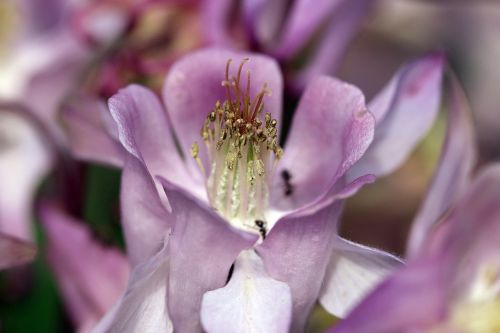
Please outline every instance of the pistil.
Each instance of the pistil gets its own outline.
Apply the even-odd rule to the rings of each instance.
[[[262,234],[262,226],[265,220],[265,211],[268,205],[269,189],[269,183],[277,160],[281,158],[283,151],[278,144],[277,133],[277,121],[271,117],[271,113],[264,113],[264,98],[272,94],[265,83],[262,88],[252,100],[250,96],[251,75],[249,71],[246,72],[246,87],[242,88],[242,73],[245,63],[250,60],[246,58],[241,62],[235,77],[229,77],[231,58],[227,62],[225,70],[225,78],[222,82],[222,86],[226,88],[226,100],[222,102],[217,101],[214,108],[208,115],[201,129],[201,136],[206,146],[210,169],[207,175],[199,157],[199,145],[195,142],[192,147],[192,154],[202,171],[207,177],[207,191],[209,200],[213,208],[234,225],[245,230],[251,230]],[[264,114],[263,121],[259,118]]]

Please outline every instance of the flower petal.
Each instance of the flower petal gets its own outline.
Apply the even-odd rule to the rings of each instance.
[[[263,0],[244,0],[242,6],[243,15],[245,22],[246,31],[253,42],[257,44],[261,48],[269,49],[270,43],[274,43],[279,34],[287,14],[287,6],[288,4],[286,0],[267,1]]]
[[[7,269],[15,266],[20,265],[27,263],[31,261],[35,258],[37,251],[35,246],[29,243],[3,233],[0,233],[0,270]]]
[[[190,148],[193,143],[202,140],[200,131],[208,114],[214,107],[217,100],[222,102],[226,99],[225,88],[220,84],[224,80],[226,64],[229,59],[233,59],[230,76],[236,75],[238,67],[243,58],[247,57],[251,60],[245,65],[243,75],[249,70],[251,74],[251,80],[250,97],[256,96],[266,82],[273,96],[267,96],[264,100],[265,105],[264,110],[271,113],[279,122],[281,116],[283,83],[281,73],[277,63],[272,59],[265,56],[256,54],[235,52],[219,49],[204,49],[186,56],[172,66],[167,76],[163,92],[164,101],[183,150],[186,156],[190,156]],[[202,160],[205,161],[205,149],[200,151]]]
[[[318,42],[318,46],[307,63],[306,67],[302,69],[295,80],[295,88],[300,91],[315,77],[322,75],[334,74],[337,68],[340,64],[345,51],[349,43],[366,17],[369,13],[373,6],[374,2],[370,0],[354,0],[349,1],[344,1],[340,6],[335,8],[334,13],[327,26],[322,34],[322,38]]]
[[[123,149],[117,140],[109,134],[107,123],[113,122],[106,105],[102,101],[89,97],[79,96],[76,100],[63,109],[62,116],[67,127],[66,133],[73,153],[79,158],[84,160],[112,165],[113,166],[122,167],[124,162]]]
[[[257,240],[257,235],[247,233],[233,228],[202,201],[200,201],[188,193],[165,180],[161,180],[172,208],[171,220],[175,221],[169,240],[170,262],[170,267],[168,291],[169,313],[176,331],[185,332],[196,332],[201,331],[200,312],[202,297],[206,291],[222,287],[226,282],[230,268],[240,252],[251,247]]]
[[[128,257],[133,266],[149,258],[160,250],[165,236],[171,226],[172,222],[168,215],[167,210],[160,198],[156,187],[151,176],[142,162],[130,155],[126,162],[122,173],[120,198],[121,208],[121,221],[126,241]]]
[[[445,309],[446,292],[443,286],[446,282],[445,275],[440,268],[442,264],[439,259],[415,262],[410,266],[404,268],[386,280],[344,319],[338,325],[326,332],[331,333],[346,333],[351,332],[362,333],[419,332],[443,317]]]
[[[367,111],[362,93],[356,87],[329,77],[321,77],[312,81],[304,93],[294,117],[289,136],[285,146],[285,152],[277,170],[279,177],[275,177],[272,194],[271,204],[278,209],[284,210],[296,208],[311,202],[316,199],[341,177],[362,155],[372,140],[374,127],[373,116]],[[284,175],[286,171],[289,176],[289,182],[292,188],[292,193],[287,193],[288,186]]]
[[[445,320],[454,301],[461,299],[470,287],[482,265],[487,264],[498,265],[498,245],[500,241],[500,207],[497,202],[500,195],[500,165],[498,163],[484,170],[469,188],[456,207],[440,226],[447,228],[429,234],[427,242],[432,243],[433,247],[426,247],[415,256],[408,264],[385,281],[351,312],[349,316],[328,332],[333,333],[355,332],[364,333],[415,332],[426,331],[441,324]]]
[[[342,318],[365,296],[371,291],[390,273],[402,265],[402,260],[388,253],[351,242],[339,237],[334,241],[334,247],[323,284],[320,297],[320,302],[325,309],[336,316]]]
[[[271,277],[277,280],[287,283],[291,287],[293,304],[293,314],[292,331],[303,331],[309,314],[318,297],[325,272],[332,251],[333,241],[336,236],[337,224],[342,208],[342,199],[355,192],[365,183],[373,181],[372,177],[365,177],[345,186],[332,195],[326,195],[315,203],[282,217],[271,230],[262,244],[257,247],[257,251],[263,260],[265,266]]]
[[[450,80],[450,91],[448,107],[448,128],[439,163],[426,197],[413,223],[408,246],[408,255],[412,256],[420,249],[430,230],[463,193],[468,186],[477,155],[475,141],[475,136],[471,116],[465,95],[457,79],[452,76]]]
[[[33,197],[39,183],[48,172],[53,162],[53,158],[46,138],[36,122],[27,113],[20,110],[7,110],[0,107],[0,229],[2,233],[24,240],[31,240],[31,217]]]
[[[282,35],[277,43],[273,53],[279,58],[287,59],[296,54],[309,40],[312,36],[327,19],[346,1],[342,0],[318,0],[313,3],[309,0],[296,0],[293,5],[283,28]]]
[[[448,224],[447,234],[435,240],[435,233],[430,234],[428,241],[434,243],[436,249],[449,255],[453,271],[453,283],[447,283],[451,288],[451,297],[459,297],[471,287],[480,270],[489,266],[498,270],[500,266],[500,258],[498,248],[500,241],[500,206],[497,201],[500,196],[500,163],[494,163],[484,168],[469,187],[458,203],[442,224]],[[440,244],[436,243],[441,240]]]
[[[118,127],[118,136],[123,146],[130,154],[143,161],[151,175],[160,175],[179,185],[191,190],[203,197],[203,192],[201,179],[194,177],[194,173],[190,173],[178,152],[169,125],[165,112],[159,100],[152,91],[138,85],[129,85],[110,98],[109,107],[112,116]],[[165,195],[160,188],[160,195]]]
[[[52,204],[45,203],[41,210],[42,223],[47,237],[47,247],[49,263],[53,267],[61,291],[75,326],[80,327],[87,325],[95,325],[102,316],[112,307],[126,287],[130,269],[128,262],[125,256],[116,249],[106,248],[98,243],[91,237],[90,230],[84,226],[82,222],[77,221]]]
[[[383,177],[400,166],[431,127],[438,112],[441,98],[441,85],[444,63],[444,56],[437,52],[409,64],[402,68],[382,91],[369,105],[370,111],[375,115],[376,123],[375,136],[371,145],[364,156],[349,172],[349,180],[368,173]]]
[[[146,261],[136,266],[133,271],[126,291],[110,312],[105,316],[93,331],[93,333],[151,333],[162,332],[173,333],[173,328],[167,310],[167,285],[169,264],[168,247],[167,243],[165,242],[163,249]]]
[[[203,27],[203,33],[206,44],[222,47],[234,47],[235,42],[229,32],[228,25],[228,20],[231,16],[232,9],[234,4],[232,0],[213,0],[209,1],[201,1],[201,11]]]
[[[234,265],[234,272],[228,284],[223,288],[207,292],[203,297],[201,314],[201,318],[204,329],[208,332],[242,332],[277,332],[288,332],[291,319],[292,301],[288,284],[272,279],[265,270],[262,261],[253,250],[248,250],[241,253]]]

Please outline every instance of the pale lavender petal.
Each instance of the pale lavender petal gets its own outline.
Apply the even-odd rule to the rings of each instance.
[[[281,218],[271,230],[262,244],[257,247],[257,251],[264,261],[265,266],[271,277],[277,280],[287,283],[291,287],[293,304],[293,313],[292,332],[303,332],[309,314],[318,297],[329,260],[332,252],[334,240],[337,234],[337,224],[342,208],[342,200],[347,195],[355,193],[363,184],[373,181],[373,177],[365,177],[345,186],[332,195],[326,195],[315,203],[307,207],[302,208]]]
[[[454,276],[453,283],[448,284],[452,287],[450,293],[453,298],[457,298],[468,289],[477,277],[478,272],[488,266],[498,270],[500,266],[499,246],[500,242],[500,206],[497,201],[500,196],[500,163],[493,163],[481,171],[444,223],[449,223],[447,237],[442,237],[442,242],[439,249],[448,254],[451,258]],[[435,243],[435,234],[430,234],[429,239]]]
[[[33,197],[39,184],[49,171],[53,162],[53,157],[46,138],[33,121],[19,110],[10,110],[0,109],[0,228],[1,232],[23,240],[32,240],[31,223]]]
[[[173,135],[170,129],[168,119],[160,101],[153,92],[139,85],[129,85],[109,99],[109,108],[118,128],[118,137],[124,148],[131,154],[143,162],[152,175],[160,175],[169,180],[192,191],[202,197],[204,192],[201,177],[196,177],[196,172],[190,172],[177,150]],[[160,195],[164,194],[160,188]]]
[[[63,109],[62,115],[66,128],[66,133],[72,153],[78,158],[88,161],[107,164],[119,167],[123,166],[124,160],[124,153],[123,149],[119,143],[109,132],[107,124],[112,121],[109,111],[105,103],[89,96],[78,96]]]
[[[126,287],[130,269],[128,262],[124,254],[113,248],[106,248],[93,239],[89,229],[81,222],[69,216],[60,209],[54,205],[45,203],[41,209],[41,217],[47,240],[47,247],[49,263],[53,268],[63,297],[75,326],[82,327],[91,323],[95,324],[112,307]]]
[[[262,261],[253,250],[248,250],[241,253],[234,265],[234,271],[230,280],[225,287],[205,293],[203,297],[201,315],[201,321],[206,332],[230,333],[235,332],[247,333],[256,332],[284,333],[288,332],[291,320],[292,302],[290,290],[287,284],[271,278],[265,270]]]
[[[343,320],[333,328],[326,332],[331,333],[382,333],[421,332],[444,317],[446,308],[446,291],[443,287],[447,277],[446,271],[441,269],[442,265],[441,258],[416,262],[409,266],[404,268],[386,280]]]
[[[58,121],[59,112],[64,98],[74,89],[76,89],[81,71],[84,64],[89,59],[89,51],[77,42],[77,40],[68,31],[57,35],[39,46],[40,50],[25,50],[26,53],[35,53],[35,58],[38,54],[35,52],[40,52],[40,58],[43,60],[33,59],[27,55],[25,59],[18,60],[29,63],[34,62],[36,63],[41,62],[37,66],[20,64],[20,70],[23,71],[23,66],[28,66],[28,70],[25,74],[25,83],[24,90],[20,90],[21,98],[57,137],[64,143],[64,136]],[[29,96],[29,98],[23,98],[23,96]],[[19,58],[23,58],[21,54]]]
[[[121,221],[125,237],[128,257],[133,266],[148,259],[160,250],[165,236],[173,222],[169,217],[167,209],[158,194],[157,188],[150,173],[146,169],[144,164],[133,156],[129,156],[126,161],[122,174],[120,199],[121,207]]]
[[[370,292],[387,276],[402,265],[402,261],[397,257],[385,252],[348,241],[337,236],[334,242],[334,248],[328,265],[319,300],[322,306],[329,312],[338,317],[342,318]]]
[[[176,331],[183,332],[201,332],[200,312],[202,297],[205,292],[224,286],[231,266],[241,251],[252,247],[259,236],[234,229],[214,211],[205,204],[181,189],[163,179],[161,179],[172,208],[172,219],[175,223],[171,232],[169,244],[170,262],[170,268],[167,298],[169,313]]]
[[[224,79],[227,60],[232,58],[232,64],[230,76],[235,76],[241,60],[246,57],[251,59],[245,66],[243,74],[245,78],[247,69],[251,72],[250,97],[255,96],[261,89],[264,83],[268,83],[268,88],[272,91],[272,95],[264,98],[264,111],[269,112],[279,121],[281,117],[283,83],[280,70],[276,62],[272,59],[262,55],[247,53],[240,53],[217,49],[204,49],[186,56],[173,65],[167,76],[163,92],[164,101],[183,150],[186,156],[190,156],[191,145],[202,140],[200,131],[208,114],[212,111],[218,99],[222,102],[226,99],[225,90],[221,83]],[[205,149],[200,151],[203,161]]]
[[[296,54],[308,41],[319,28],[335,11],[339,6],[348,1],[342,0],[319,0],[315,1],[307,0],[297,0],[294,3],[283,29],[282,35],[273,52],[278,58],[288,59]]]
[[[36,248],[33,244],[23,241],[11,236],[7,235],[3,233],[0,233],[0,270],[6,269],[20,265],[28,263],[34,259],[37,252]]]
[[[448,109],[448,126],[446,136],[439,163],[426,197],[413,223],[408,244],[408,256],[413,256],[418,252],[431,229],[462,194],[467,187],[471,178],[471,173],[476,161],[476,154],[475,136],[470,112],[466,98],[460,84],[455,77],[451,76]]]
[[[441,87],[444,64],[444,57],[440,52],[425,57],[403,67],[375,99],[370,103],[369,108],[376,118],[376,125],[375,136],[372,144],[363,157],[349,172],[349,178],[352,179],[367,173],[382,176],[386,175],[401,165],[419,142],[429,131],[439,110],[439,105],[441,98]]]
[[[327,74],[333,74],[341,63],[343,55],[349,43],[372,8],[374,3],[372,0],[352,0],[348,1],[343,1],[342,5],[335,9],[334,14],[330,19],[330,22],[323,33],[323,37],[318,42],[317,48],[312,56],[307,60],[307,64],[305,68],[301,70],[294,82],[295,88],[300,91],[316,76]]]
[[[163,248],[157,253],[146,261],[136,266],[132,272],[130,280],[126,291],[120,299],[101,321],[92,332],[97,333],[155,333],[159,332],[172,333],[173,331],[172,323],[168,314],[167,305],[167,285],[169,266],[168,245],[166,239]]]
[[[286,143],[284,155],[279,164],[273,187],[271,203],[274,207],[283,210],[299,207],[315,200],[322,194],[352,166],[362,155],[372,140],[374,128],[374,120],[372,115],[367,111],[362,93],[356,87],[329,77],[321,77],[312,81],[304,93],[294,117],[290,131],[290,135]],[[292,191],[287,193],[288,188],[284,173],[288,174]]]
[[[349,316],[329,332],[333,333],[354,332],[364,333],[419,332],[441,325],[454,306],[453,302],[465,296],[484,264],[499,265],[498,246],[500,239],[500,207],[497,202],[500,195],[500,164],[495,164],[485,169],[472,184],[451,213],[442,223],[438,233],[430,233],[425,245],[433,244],[424,248],[407,265],[384,282],[358,306],[353,310]]]

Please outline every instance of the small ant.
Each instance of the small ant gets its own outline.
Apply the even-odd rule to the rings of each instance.
[[[285,183],[285,195],[288,196],[292,195],[293,193],[293,187],[290,181],[291,179],[291,175],[288,170],[283,170],[281,173],[281,175]]]
[[[261,220],[255,220],[255,225],[257,226],[262,237],[262,239],[265,239],[267,234],[267,224],[265,221]]]

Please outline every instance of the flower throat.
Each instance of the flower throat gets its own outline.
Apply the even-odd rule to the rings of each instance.
[[[214,108],[208,115],[201,130],[201,135],[205,143],[210,169],[208,175],[199,156],[199,147],[197,143],[193,143],[191,152],[200,168],[207,178],[207,193],[211,205],[233,225],[248,230],[260,230],[259,226],[265,221],[264,212],[268,205],[269,189],[268,185],[277,161],[282,157],[283,151],[278,143],[277,132],[277,120],[272,118],[270,113],[264,113],[264,96],[272,94],[265,84],[252,100],[250,96],[250,71],[246,72],[246,85],[243,90],[241,81],[243,68],[249,59],[245,57],[240,64],[236,77],[229,77],[231,58],[227,62],[225,72],[225,79],[221,82],[226,91],[226,99],[223,103],[217,101]]]

